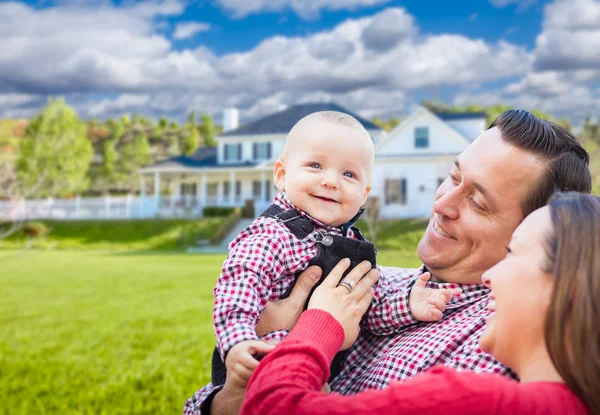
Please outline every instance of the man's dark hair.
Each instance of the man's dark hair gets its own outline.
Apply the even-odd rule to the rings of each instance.
[[[546,163],[545,170],[536,183],[522,202],[521,206],[524,216],[545,205],[555,191],[575,191],[590,194],[592,185],[591,173],[589,169],[589,155],[579,140],[566,129],[552,122],[539,118],[525,110],[509,110],[504,112],[491,124],[489,128],[498,127],[504,141],[518,148],[534,154]]]

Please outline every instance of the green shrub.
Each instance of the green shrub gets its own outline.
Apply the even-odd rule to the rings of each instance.
[[[242,216],[245,218],[250,218],[254,219],[255,217],[255,211],[254,200],[252,199],[248,199],[247,201],[246,199],[243,209]]]
[[[46,225],[42,222],[29,222],[24,225],[23,229],[23,233],[28,236],[39,237],[47,235],[48,229]]]
[[[226,217],[230,216],[234,212],[236,208],[230,207],[214,207],[210,206],[212,207],[205,207],[203,210],[203,216],[206,217]]]
[[[241,208],[235,208],[232,214],[219,226],[210,239],[212,244],[218,244],[231,230],[238,222],[242,216],[242,212]]]

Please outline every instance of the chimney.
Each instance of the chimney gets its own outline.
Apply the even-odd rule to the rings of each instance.
[[[234,129],[238,128],[239,124],[239,112],[237,108],[228,108],[223,110],[223,132],[227,132]]]

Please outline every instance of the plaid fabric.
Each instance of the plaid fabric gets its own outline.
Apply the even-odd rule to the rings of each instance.
[[[516,380],[516,374],[479,349],[478,340],[485,327],[485,320],[490,313],[486,309],[489,291],[482,285],[477,284],[465,285],[427,283],[432,287],[446,286],[450,288],[458,286],[464,291],[449,303],[442,321],[430,323],[417,322],[411,316],[407,306],[410,289],[422,270],[380,267],[381,280],[385,282],[386,297],[396,293],[397,304],[402,308],[397,314],[405,326],[397,330],[391,335],[376,335],[368,330],[361,330],[357,340],[351,349],[341,373],[330,384],[332,391],[344,394],[354,394],[367,389],[381,389],[394,380],[408,379],[435,365],[443,365],[460,371],[467,370],[478,372],[497,373]],[[183,415],[200,415],[203,403],[219,389],[208,384],[193,395],[185,404]]]
[[[333,381],[330,386],[333,391],[343,394],[354,394],[366,389],[382,389],[391,381],[408,379],[433,366],[442,365],[461,371],[466,370],[501,374],[510,378],[518,379],[515,373],[478,348],[478,340],[485,328],[485,321],[489,314],[487,307],[489,290],[480,284],[459,285],[455,284],[440,284],[429,282],[427,286],[436,287],[460,288],[464,291],[449,303],[441,321],[429,323],[413,321],[399,330],[394,335],[379,336],[362,329],[357,340],[351,349],[341,373]],[[405,300],[398,302],[406,305],[410,289],[421,271],[381,267],[381,272],[388,285],[395,287],[399,297]],[[404,315],[404,323],[408,323],[412,317]]]
[[[259,217],[247,228],[238,235],[229,245],[229,253],[224,263],[214,291],[215,304],[213,310],[213,320],[218,349],[223,360],[230,348],[242,341],[258,339],[255,329],[260,314],[268,302],[279,300],[293,283],[296,273],[306,268],[308,263],[318,252],[317,244],[310,235],[302,241],[296,238],[282,222],[270,217]],[[329,233],[342,236],[339,228],[329,227],[300,211],[299,213],[308,218],[315,224],[315,232],[326,230]],[[282,191],[273,202],[284,210],[295,209]],[[281,332],[276,338],[283,338],[285,333]],[[346,236],[355,237],[350,230]]]

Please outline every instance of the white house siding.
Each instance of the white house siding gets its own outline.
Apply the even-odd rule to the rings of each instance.
[[[453,163],[454,156],[439,158],[424,158],[386,160],[376,159],[373,173],[373,184],[371,196],[380,198],[382,218],[426,218],[430,216],[438,184],[438,180],[446,177]],[[406,178],[407,191],[406,204],[386,204],[385,185],[386,180]]]
[[[480,135],[483,130],[487,127],[485,118],[478,118],[476,119],[456,120],[452,120],[446,121],[447,124],[469,140],[472,141]]]
[[[408,119],[391,132],[386,140],[379,145],[377,149],[377,155],[382,158],[387,156],[410,155],[443,154],[453,154],[462,152],[468,145],[468,141],[434,115],[424,109],[420,109]],[[429,148],[415,148],[415,128],[426,127],[429,129]]]
[[[219,140],[218,146],[217,159],[219,164],[236,163],[247,161],[253,161],[253,144],[258,143],[271,142],[271,155],[276,156],[282,148],[286,135],[274,134],[272,135],[256,135],[223,137],[223,138]],[[241,160],[224,161],[225,149],[225,144],[242,144],[242,149]]]

